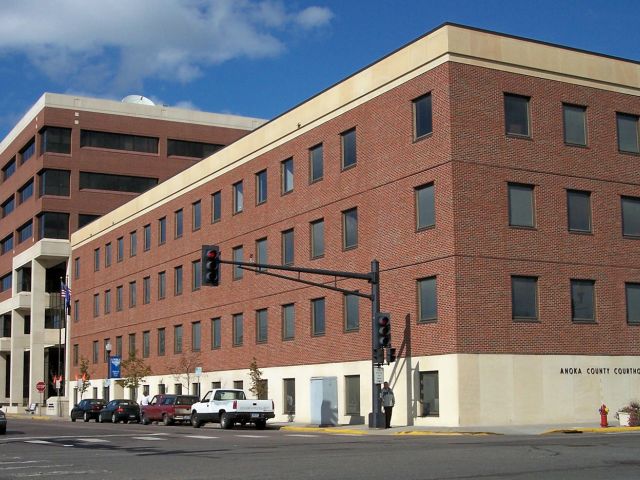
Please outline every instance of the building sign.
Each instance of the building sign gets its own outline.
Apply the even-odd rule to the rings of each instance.
[[[120,367],[121,363],[121,356],[117,355],[115,355],[110,357],[110,378],[120,378],[121,376],[121,371]]]
[[[563,375],[634,375],[640,375],[640,368],[622,367],[616,367],[612,368],[608,367],[588,367],[584,368],[580,367],[571,367],[567,368],[560,368],[560,374]]]

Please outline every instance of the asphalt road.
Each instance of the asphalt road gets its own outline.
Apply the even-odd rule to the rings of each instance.
[[[214,424],[196,430],[189,426],[133,425],[11,419],[7,434],[0,437],[0,479],[44,478],[59,479],[246,479],[383,479],[388,480],[421,479],[630,479],[640,478],[640,434],[586,434],[531,436],[412,436],[382,435],[343,435],[270,429],[259,431],[249,428],[222,430]]]

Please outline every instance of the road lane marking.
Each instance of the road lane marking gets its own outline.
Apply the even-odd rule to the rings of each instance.
[[[245,434],[247,435],[239,434],[234,435],[237,437],[248,438],[266,438],[266,436],[262,435],[251,435]]]
[[[168,439],[163,438],[147,436],[143,437],[130,437],[133,439],[147,441],[165,441]]]
[[[79,438],[76,440],[81,441],[87,443],[110,443],[110,440],[108,440],[100,438]]]
[[[220,437],[214,436],[195,435],[184,435],[185,438],[204,439],[216,439]]]
[[[26,440],[25,443],[38,444],[52,444],[54,443],[49,441],[43,440]]]
[[[306,434],[287,434],[284,436],[293,437],[317,437],[320,435]]]

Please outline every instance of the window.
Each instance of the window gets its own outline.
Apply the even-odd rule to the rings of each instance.
[[[258,205],[267,202],[267,169],[259,172],[255,175],[256,187],[256,205]]]
[[[324,219],[318,220],[310,223],[311,235],[311,258],[318,258],[324,256]]]
[[[217,349],[221,347],[221,318],[212,318],[211,321],[211,337],[212,341],[211,348],[213,349]]]
[[[158,273],[158,299],[164,299],[166,296],[166,273],[167,272],[163,271]]]
[[[150,331],[144,331],[143,334],[143,341],[142,354],[143,358],[148,358],[150,355]]]
[[[15,199],[13,195],[12,195],[4,202],[3,202],[1,207],[2,209],[2,216],[3,218],[10,214],[15,208]]]
[[[192,323],[191,334],[192,339],[192,343],[191,347],[193,352],[199,352],[201,349],[201,321],[197,321]]]
[[[586,146],[587,142],[586,135],[586,108],[582,106],[563,104],[563,114],[564,136],[564,140],[566,144],[573,145]]]
[[[116,287],[116,311],[122,311],[123,309],[123,286],[121,285]]]
[[[530,185],[516,184],[508,183],[509,215],[509,225],[521,227],[535,227],[534,208],[534,187]]]
[[[180,156],[202,159],[211,155],[223,147],[223,145],[181,140],[168,139],[167,144],[168,156]]]
[[[70,171],[64,170],[44,169],[39,174],[39,194],[41,197],[46,195],[61,196],[70,196]]]
[[[158,394],[166,394],[166,385],[161,383],[159,384],[158,385]]]
[[[294,175],[293,166],[293,158],[289,158],[281,162],[281,193],[284,194],[288,193],[292,191],[294,187],[294,180],[293,173]]]
[[[355,295],[349,294],[345,294],[343,298],[344,300],[344,327],[346,331],[353,331],[359,329],[359,297]]]
[[[182,266],[178,266],[174,268],[174,295],[181,295],[183,291],[183,277],[182,279],[183,270]]]
[[[195,231],[199,230],[201,227],[201,201],[199,200],[192,204],[192,230]]]
[[[133,281],[129,283],[129,307],[132,308],[136,306],[137,302],[137,296],[136,283],[137,282]]]
[[[136,335],[134,332],[133,334],[129,334],[128,339],[128,350],[129,356],[131,356],[135,355],[136,351]]]
[[[568,227],[569,231],[580,232],[592,232],[591,219],[590,192],[586,191],[567,190],[567,199]]]
[[[148,177],[141,177],[122,175],[99,173],[80,171],[79,190],[100,190],[121,192],[142,193],[157,185],[159,179]]]
[[[29,181],[18,190],[18,199],[19,205],[23,203],[33,195],[33,179],[30,179]]]
[[[130,256],[132,257],[137,255],[137,231],[134,231],[130,233]]]
[[[81,130],[80,143],[80,147],[90,147],[147,153],[158,153],[158,138],[126,134],[116,133]]]
[[[107,338],[103,340],[103,353],[104,351],[103,362],[105,363],[109,363],[109,358],[111,354],[111,347],[110,340],[111,339]]]
[[[264,264],[268,263],[268,249],[267,238],[263,238],[256,241],[256,263],[260,264]],[[258,270],[265,270],[267,269],[259,267]]]
[[[594,288],[595,282],[591,280],[577,280],[571,279],[571,301],[572,321],[577,322],[595,322],[594,301]]]
[[[256,311],[256,343],[262,343],[267,342],[268,338],[268,322],[267,309],[261,309]]]
[[[174,327],[174,354],[182,353],[183,333],[183,326],[181,325],[177,325],[175,326]]]
[[[152,225],[148,224],[143,227],[143,247],[144,251],[146,251],[150,250],[151,246],[151,226]]]
[[[17,232],[18,234],[18,244],[22,243],[33,236],[33,228],[32,221],[30,221],[18,228]]]
[[[12,273],[8,273],[0,279],[0,292],[3,292],[11,290],[12,286]]]
[[[74,366],[78,366],[79,362],[79,346],[78,344],[74,344],[73,347],[73,364]]]
[[[109,243],[105,244],[105,267],[107,267],[111,266],[112,260],[112,245],[110,241]]]
[[[94,248],[94,271],[99,271],[100,269],[100,248],[96,248],[95,250]]]
[[[74,303],[74,322],[78,322],[80,318],[80,305],[78,300],[75,300]]]
[[[360,415],[360,375],[347,375],[345,378],[345,415]]]
[[[150,297],[151,295],[151,281],[150,277],[144,277],[143,280],[143,304],[149,304],[151,299]]]
[[[165,346],[166,332],[165,328],[159,328],[157,331],[157,341],[158,339],[157,348],[157,352],[158,356],[164,356],[165,354]]]
[[[192,262],[192,291],[200,289],[202,282],[202,265],[200,260]]]
[[[239,213],[243,211],[243,182],[241,181],[233,184],[233,214]]]
[[[439,416],[439,373],[436,371],[430,371],[426,372],[419,372],[419,392],[421,407],[420,416]]]
[[[46,127],[41,130],[41,151],[49,153],[60,153],[67,154],[71,153],[71,129],[67,128],[50,127]]]
[[[2,178],[4,182],[14,174],[16,170],[16,165],[15,158],[14,156],[2,169]]]
[[[23,164],[27,162],[35,153],[35,140],[31,139],[20,151],[21,164]]]
[[[512,318],[520,320],[538,320],[537,301],[537,277],[512,276]]]
[[[626,302],[627,318],[627,324],[640,324],[640,283],[625,283]]]
[[[295,311],[294,304],[288,304],[282,306],[282,330],[283,340],[292,340],[295,336]]]
[[[419,322],[428,322],[437,320],[437,281],[435,276],[433,277],[425,278],[418,281],[418,294]]]
[[[232,316],[233,340],[233,346],[239,346],[243,344],[243,314],[235,314]]]
[[[282,265],[292,265],[294,262],[294,230],[290,229],[282,232]]]
[[[166,217],[163,217],[158,220],[158,244],[161,245],[165,243],[166,241]]]
[[[504,93],[505,126],[506,134],[526,137],[530,137],[530,130],[529,109],[530,97],[529,97]]]
[[[628,236],[640,236],[640,198],[630,197],[625,197],[621,197],[622,207],[622,217],[623,235]]]
[[[181,209],[175,212],[174,211],[175,230],[174,234],[175,234],[174,238],[181,238],[183,234],[183,210]]]
[[[434,188],[434,184],[433,183],[422,186],[415,189],[416,213],[416,228],[419,230],[435,226],[435,209]]]
[[[295,378],[284,378],[283,381],[283,397],[285,401],[283,403],[283,413],[291,416],[295,415]]]
[[[413,100],[413,106],[414,124],[415,138],[417,139],[432,133],[432,97],[430,93]]]
[[[221,192],[219,191],[212,194],[212,216],[211,223],[215,223],[221,220]]]
[[[98,317],[100,312],[99,310],[100,304],[100,299],[99,294],[94,294],[93,297],[93,315],[94,317]]]
[[[121,262],[123,261],[124,253],[124,241],[123,237],[119,237],[117,240],[117,262]]]
[[[243,381],[241,380],[236,380],[234,381],[233,382],[233,388],[236,389],[243,389]]]
[[[39,224],[39,238],[69,239],[69,213],[43,212],[38,216]]]
[[[106,290],[104,294],[104,313],[108,315],[111,311],[111,290]]]
[[[357,208],[353,208],[342,212],[343,240],[343,249],[347,250],[358,246],[358,219]]]
[[[325,298],[319,298],[311,300],[312,312],[312,335],[324,335],[325,331]]]
[[[123,349],[122,346],[122,336],[117,336],[116,339],[116,351],[115,355],[122,356]]]
[[[93,364],[97,364],[99,360],[99,343],[97,340],[92,342],[92,360]]]
[[[239,246],[232,249],[232,258],[234,262],[243,262],[243,246]],[[233,265],[233,280],[239,280],[243,278],[243,271],[239,265]]]
[[[312,183],[321,180],[323,177],[323,145],[319,144],[309,149],[310,173],[310,183]]]
[[[616,115],[618,142],[618,148],[620,152],[640,153],[640,141],[639,116],[621,113],[617,113]]]
[[[342,167],[343,171],[344,170],[356,165],[357,161],[356,140],[356,129],[354,128],[341,134]]]
[[[0,241],[0,254],[3,255],[3,254],[11,252],[13,249],[13,234],[9,234],[9,235]]]

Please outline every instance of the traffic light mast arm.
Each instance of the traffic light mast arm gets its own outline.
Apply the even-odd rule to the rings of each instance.
[[[367,280],[371,283],[374,279],[374,275],[370,272],[365,274],[355,272],[318,269],[271,264],[263,264],[251,262],[247,262],[219,259],[220,263],[252,268],[256,269],[260,269],[259,273],[262,274],[267,273],[261,269],[270,269],[323,275],[341,277],[355,279]]]

